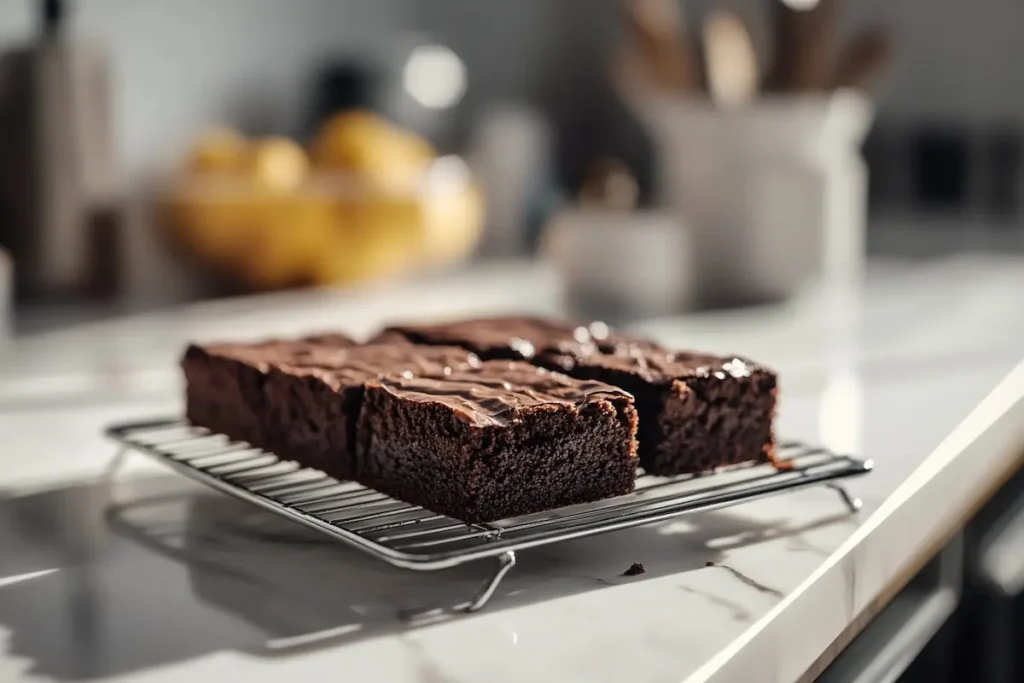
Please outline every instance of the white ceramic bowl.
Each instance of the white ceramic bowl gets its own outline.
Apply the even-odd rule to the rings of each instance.
[[[633,212],[591,209],[573,209],[558,214],[548,228],[542,249],[544,256],[554,264],[562,277],[568,308],[577,315],[616,322],[681,312],[693,305],[693,267],[689,231],[674,212],[639,211]]]

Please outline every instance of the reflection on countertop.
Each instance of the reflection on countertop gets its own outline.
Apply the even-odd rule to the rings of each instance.
[[[30,661],[29,671],[63,680],[81,680],[126,674],[227,649],[262,657],[277,657],[425,627],[449,620],[476,618],[447,609],[465,599],[490,573],[486,561],[439,572],[414,572],[393,568],[253,506],[202,489],[176,477],[162,475],[98,480],[38,492],[0,497],[0,547],[10,550],[0,560],[0,622],[7,631],[7,656]],[[543,548],[527,554],[502,586],[488,613],[610,587],[701,571],[726,584],[709,593],[699,582],[679,589],[729,610],[737,621],[750,621],[753,616],[741,600],[730,597],[729,581],[740,580],[772,602],[782,596],[782,590],[762,584],[722,562],[730,550],[770,538],[792,538],[792,543],[824,557],[832,550],[800,537],[803,530],[778,524],[760,524],[723,512],[703,515],[694,521],[679,521]],[[834,515],[825,515],[808,525],[856,524],[837,504]],[[623,575],[633,561],[642,561],[646,571],[641,577]]]

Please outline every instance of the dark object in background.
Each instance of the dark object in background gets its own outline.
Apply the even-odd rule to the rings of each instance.
[[[864,144],[863,156],[868,167],[869,209],[872,213],[883,212],[907,206],[910,188],[908,147],[905,127],[890,123],[879,122],[872,129]]]
[[[110,95],[110,71],[102,50],[71,40],[66,33],[64,4],[55,0],[40,1],[41,33],[31,45],[7,53],[0,58],[0,173],[0,243],[9,248],[15,261],[16,288],[19,298],[48,298],[73,299],[111,296],[116,290],[118,268],[117,247],[120,243],[121,212],[117,201]]]
[[[1012,127],[999,129],[986,136],[985,152],[986,168],[985,201],[986,211],[996,219],[1011,219],[1019,216],[1022,204],[1022,184],[1024,180],[1022,173],[1022,161],[1024,161],[1024,151],[1021,137],[1022,130]]]
[[[911,144],[911,156],[914,203],[922,207],[947,210],[965,210],[968,199],[970,156],[970,146],[966,130],[952,127],[925,128],[915,136]]]
[[[315,79],[313,98],[310,116],[304,133],[306,137],[313,136],[323,120],[337,112],[352,109],[365,109],[374,110],[376,105],[374,101],[377,78],[371,66],[364,61],[354,59],[349,61],[339,61],[326,64]]]

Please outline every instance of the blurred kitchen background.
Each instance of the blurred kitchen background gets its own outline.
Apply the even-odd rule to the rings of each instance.
[[[503,259],[545,258],[564,279],[571,309],[615,319],[777,300],[818,285],[855,280],[867,253],[927,258],[962,250],[1012,251],[1024,246],[1022,143],[1024,115],[1024,4],[1017,0],[686,0],[516,0],[232,0],[143,3],[126,0],[8,0],[0,5],[0,246],[0,311],[9,333],[19,334],[196,299],[308,286],[358,287]]]

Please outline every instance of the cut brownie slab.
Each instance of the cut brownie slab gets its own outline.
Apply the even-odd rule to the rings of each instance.
[[[775,373],[739,357],[633,348],[629,353],[594,355],[582,358],[550,358],[546,361],[564,368],[572,377],[609,383],[634,395],[639,416],[640,465],[649,473],[663,475],[704,472],[720,466],[770,460],[775,456],[772,426],[777,390]]]
[[[295,340],[273,340],[257,343],[189,345],[181,362],[186,380],[186,416],[192,423],[260,447],[266,447],[265,431],[262,419],[262,389],[268,370],[275,364],[301,365],[330,363],[340,351],[357,343],[340,333]]]
[[[363,397],[364,382],[388,374],[410,377],[425,374],[444,376],[448,372],[469,370],[480,366],[480,361],[474,354],[458,347],[423,347],[408,345],[366,345],[340,350],[330,358],[321,358],[322,364],[281,364],[270,368],[263,386],[263,419],[266,447],[278,455],[324,471],[340,479],[357,478],[353,461],[355,430]]]
[[[399,499],[466,522],[490,521],[628,493],[633,489],[637,462],[635,434],[638,425],[631,395],[600,382],[577,380],[524,363],[491,361],[476,370],[429,377],[392,376],[368,383],[360,419],[357,454],[360,482]]]
[[[563,321],[532,317],[491,317],[428,325],[399,325],[386,328],[375,340],[379,342],[403,342],[427,345],[457,345],[472,351],[485,360],[497,359],[530,360],[543,354],[556,354],[572,358],[630,347],[658,348],[653,342],[610,330],[604,323],[596,322],[586,325],[576,325]]]

